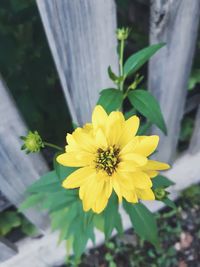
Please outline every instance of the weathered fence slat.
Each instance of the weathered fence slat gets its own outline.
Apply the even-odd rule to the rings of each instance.
[[[16,254],[17,254],[17,249],[15,245],[11,243],[7,240],[3,238],[0,238],[0,262],[6,261],[6,260],[10,258]]]
[[[182,118],[186,95],[188,78],[190,73],[196,40],[200,13],[200,0],[195,0],[191,1],[185,0],[151,0],[150,41],[151,44],[155,43],[166,42],[166,46],[159,51],[151,60],[149,66],[149,88],[151,91],[159,101],[168,127],[168,136],[166,137],[159,131],[153,130],[161,136],[161,142],[158,155],[159,159],[166,161],[172,161],[175,154],[178,138],[181,118]]]
[[[0,173],[0,189],[9,201],[13,204],[17,206],[24,200],[24,194],[27,187],[37,179],[39,178],[39,175],[48,170],[46,163],[43,158],[39,155],[30,155],[28,156],[20,150],[21,145],[21,141],[19,136],[26,134],[27,130],[15,106],[14,102],[8,92],[8,90],[0,76],[0,160],[1,164]],[[40,228],[43,229],[46,227],[47,221],[46,217],[39,213],[35,210],[30,210],[24,213],[28,218],[31,221]]]
[[[189,151],[190,153],[194,154],[200,151],[200,105],[199,105],[197,113],[195,122],[195,126],[194,130],[190,144]]]
[[[56,65],[68,105],[72,115],[74,122],[81,124],[91,119],[91,110],[97,101],[99,91],[108,87],[113,86],[112,82],[108,79],[107,70],[110,64],[116,72],[117,71],[116,40],[115,34],[116,26],[116,12],[115,5],[113,0],[91,0],[87,1],[83,0],[74,1],[68,0],[37,0],[37,3],[49,43]]]

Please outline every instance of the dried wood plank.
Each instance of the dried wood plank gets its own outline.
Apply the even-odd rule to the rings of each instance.
[[[197,113],[195,122],[195,126],[191,141],[189,150],[191,154],[192,153],[196,153],[200,151],[200,105],[199,105]]]
[[[175,154],[180,128],[180,122],[182,118],[186,95],[188,78],[190,73],[196,40],[200,13],[200,0],[195,0],[191,1],[185,0],[151,0],[150,41],[151,44],[155,43],[166,42],[166,46],[159,51],[151,60],[149,66],[149,89],[159,101],[168,127],[168,136],[166,137],[158,130],[154,129],[154,132],[159,134],[161,137],[161,143],[159,147],[159,152],[156,156],[163,161],[172,162]]]
[[[66,248],[65,243],[61,243],[61,245],[57,247],[57,241],[59,236],[58,232],[50,233],[39,239],[34,239],[27,238],[18,242],[17,244],[20,253],[13,257],[3,264],[0,264],[0,267],[14,267],[18,266],[23,267],[34,267],[59,266],[63,264],[66,258]],[[199,165],[200,150],[197,154],[191,155],[187,153],[181,156],[175,161],[173,169],[171,169],[164,174],[168,177],[172,177],[176,185],[171,188],[171,196],[174,200],[179,196],[179,192],[192,184],[200,182],[200,163]],[[163,202],[153,201],[146,201],[145,204],[152,212],[155,212],[164,206]],[[131,224],[127,214],[123,211],[121,211],[123,220],[124,229],[131,229]],[[96,247],[104,242],[104,237],[102,233],[95,231],[96,239]],[[88,243],[88,248],[92,247],[92,243]]]
[[[108,79],[107,70],[110,64],[116,72],[117,69],[116,42],[115,32],[116,28],[116,10],[114,0],[88,0],[90,1],[80,0],[75,1],[67,0],[37,0],[37,3],[51,50],[57,69],[72,118],[75,123],[82,124],[91,119],[91,110],[96,103],[98,96],[100,90],[113,86],[112,82]]]
[[[3,238],[0,238],[0,263],[7,260],[16,254],[17,254],[17,249],[15,245],[11,243],[7,240]]]
[[[7,88],[0,76],[0,79],[0,149],[0,189],[9,201],[17,207],[24,199],[25,195],[24,195],[26,188],[36,180],[43,173],[48,169],[46,164],[42,156],[37,154],[28,156],[20,150],[21,145],[21,141],[19,136],[26,134],[27,130],[10,95]],[[47,222],[46,216],[39,213],[35,210],[30,210],[24,213],[29,220],[42,229],[46,227]]]

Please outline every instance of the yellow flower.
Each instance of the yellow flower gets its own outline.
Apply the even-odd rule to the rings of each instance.
[[[83,203],[83,208],[86,212],[91,209],[98,214],[103,211],[113,190],[117,195],[120,203],[124,197],[128,202],[137,203],[138,199],[147,200],[155,200],[154,192],[151,190],[152,184],[151,179],[157,175],[159,170],[164,170],[169,168],[168,164],[155,161],[148,159],[148,156],[154,152],[158,144],[159,140],[159,136],[136,136],[139,125],[139,117],[133,116],[126,121],[121,111],[111,112],[109,116],[102,107],[98,105],[95,108],[92,115],[92,123],[87,124],[82,128],[78,128],[71,134],[67,134],[67,140],[66,153],[62,154],[57,157],[57,161],[64,166],[81,167],[67,177],[63,183],[63,187],[67,189],[79,188],[79,196]]]

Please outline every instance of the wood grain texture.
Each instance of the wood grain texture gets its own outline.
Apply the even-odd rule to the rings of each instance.
[[[17,249],[15,245],[10,243],[9,241],[3,238],[0,238],[0,263],[5,261],[7,260],[16,254],[17,254]]]
[[[165,42],[166,46],[159,51],[150,61],[149,68],[149,80],[148,84],[151,91],[159,101],[168,127],[168,137],[164,136],[159,130],[155,129],[153,131],[161,136],[161,142],[159,148],[159,152],[155,157],[167,162],[172,162],[175,154],[180,128],[180,122],[182,118],[186,95],[188,78],[190,73],[196,40],[200,13],[200,0],[152,0],[151,3],[150,39],[150,44]]]
[[[47,166],[42,156],[38,154],[30,155],[27,156],[25,153],[20,150],[22,143],[19,136],[27,134],[27,130],[19,114],[14,102],[12,98],[9,94],[8,90],[1,77],[0,78],[0,189],[9,201],[13,204],[17,206],[24,200],[26,188],[36,180],[38,179],[40,175],[47,171]],[[45,228],[47,222],[46,217],[34,210],[30,210],[24,213],[28,218],[32,222],[39,227],[43,229]]]
[[[199,104],[198,110],[196,115],[195,126],[193,134],[191,140],[189,150],[190,153],[194,154],[200,151],[200,106]]]
[[[82,125],[84,123],[91,120],[91,111],[96,103],[98,96],[100,90],[113,86],[112,82],[108,79],[107,69],[110,64],[114,70],[118,71],[117,67],[116,42],[115,32],[116,28],[116,10],[114,0],[78,0],[74,1],[68,0],[37,0],[37,3],[44,27],[51,50],[63,88],[66,99],[74,122]]]

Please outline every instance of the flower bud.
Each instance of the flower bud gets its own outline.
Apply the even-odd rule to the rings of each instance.
[[[118,40],[123,41],[121,40],[126,40],[127,39],[130,32],[129,28],[120,28],[122,29],[117,29],[116,33],[117,37]]]
[[[31,153],[31,152],[33,153],[38,152],[42,149],[40,148],[44,148],[44,144],[40,136],[37,131],[31,132],[30,130],[26,137],[22,136],[21,138],[24,142],[24,143],[21,148],[22,150],[26,150],[26,153]]]
[[[158,188],[154,189],[154,192],[156,200],[161,200],[167,196],[167,193],[164,188]]]

